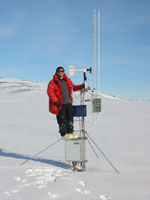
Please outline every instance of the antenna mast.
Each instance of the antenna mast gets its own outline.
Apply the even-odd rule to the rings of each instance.
[[[97,58],[96,53],[97,55],[96,50],[97,52],[96,43],[96,39],[97,41],[96,34],[97,36],[96,31],[96,9],[94,9],[93,14],[93,88],[94,92],[96,89],[96,56]]]
[[[97,84],[98,88],[97,86],[97,92],[100,92],[100,8],[98,11],[98,56],[97,54],[98,58],[98,63],[97,78]]]
[[[93,90],[97,92],[96,93],[100,92],[100,9],[98,9],[98,14],[95,8],[93,11]]]

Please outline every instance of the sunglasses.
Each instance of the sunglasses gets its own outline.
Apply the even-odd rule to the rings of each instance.
[[[57,71],[58,73],[62,72],[63,74],[64,70],[59,70]]]

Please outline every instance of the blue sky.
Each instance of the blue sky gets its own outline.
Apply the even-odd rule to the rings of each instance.
[[[150,1],[148,0],[59,0],[7,0],[0,0],[0,77],[13,78],[20,78],[32,81],[43,81],[47,83],[52,77],[57,66],[64,66],[68,76],[68,66],[73,65],[79,68],[86,68],[93,65],[93,9],[96,8],[101,10],[101,61],[100,84],[100,92],[111,94],[124,98],[135,98],[142,99],[150,98],[150,8]],[[83,83],[82,74],[78,73],[72,79],[75,84]],[[89,75],[89,83],[91,85],[92,75]]]

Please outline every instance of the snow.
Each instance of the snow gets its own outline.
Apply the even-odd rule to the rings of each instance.
[[[91,103],[87,102],[88,115],[85,120],[86,124],[86,130],[90,136],[120,173],[118,175],[116,172],[92,142],[92,144],[99,157],[98,159],[87,141],[86,148],[87,157],[86,172],[75,172],[71,171],[69,163],[65,163],[64,141],[60,140],[60,136],[58,132],[58,127],[55,116],[48,112],[48,98],[46,92],[47,85],[41,82],[33,83],[19,79],[6,79],[0,78],[0,173],[0,200],[47,200],[52,199],[71,200],[69,198],[83,200],[110,200],[150,200],[150,137],[149,133],[150,129],[150,101],[135,101],[123,100],[109,95],[101,94],[102,102],[102,111],[99,116],[94,116],[91,112]],[[43,149],[56,142],[56,144],[40,153]],[[75,127],[78,122],[75,121]],[[28,161],[21,165],[26,160]]]

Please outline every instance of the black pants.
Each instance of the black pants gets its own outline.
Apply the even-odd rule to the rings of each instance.
[[[68,133],[73,133],[73,108],[71,103],[67,104],[63,104],[62,107],[62,108],[59,112],[57,116],[57,122],[59,125],[59,131],[61,135],[62,136],[63,136]]]

